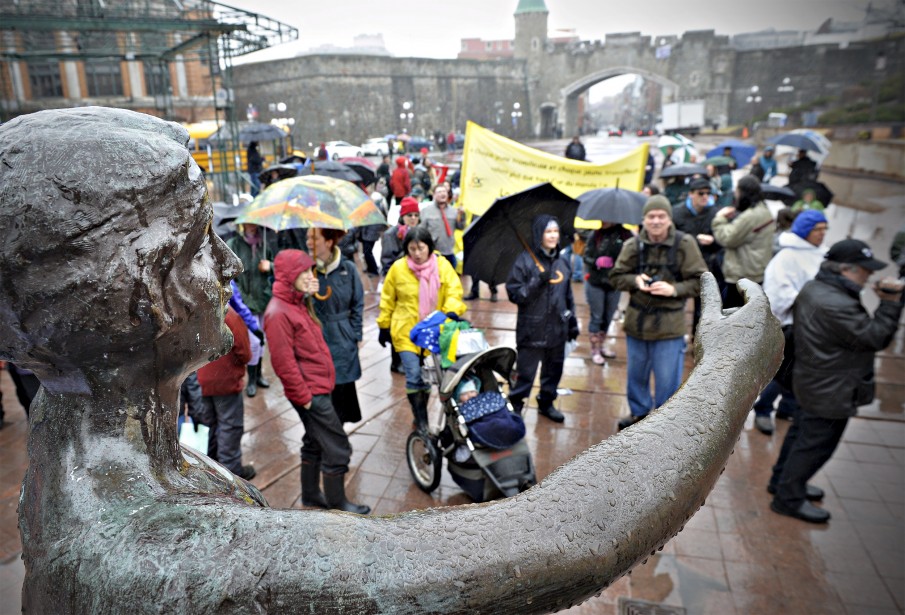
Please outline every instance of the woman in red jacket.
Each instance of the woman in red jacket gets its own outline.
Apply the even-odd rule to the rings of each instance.
[[[306,506],[336,509],[359,514],[369,514],[369,506],[355,504],[345,499],[344,480],[351,454],[351,445],[331,402],[331,393],[335,384],[334,364],[313,307],[311,295],[318,291],[318,283],[313,270],[315,263],[308,254],[299,250],[287,249],[279,252],[274,262],[273,297],[264,313],[264,330],[270,350],[273,369],[282,382],[285,395],[298,413],[305,427],[301,450],[302,503]],[[324,492],[320,490],[318,468],[323,474]]]
[[[392,174],[390,180],[390,188],[394,198],[394,202],[398,204],[405,197],[409,195],[412,189],[410,172],[407,167],[408,159],[403,156],[398,156],[395,161],[397,165]]]

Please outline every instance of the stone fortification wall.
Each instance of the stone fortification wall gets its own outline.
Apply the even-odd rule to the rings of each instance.
[[[508,112],[516,101],[527,111],[528,104],[524,63],[517,60],[485,62],[469,60],[444,60],[346,55],[316,55],[233,67],[233,76],[237,110],[241,116],[249,103],[259,108],[260,121],[269,121],[268,103],[285,102],[287,106],[286,116],[295,118],[294,137],[301,146],[328,140],[341,139],[357,144],[370,137],[407,130],[410,134],[429,135],[435,132],[464,131],[466,120],[472,120],[489,127],[500,127],[502,133],[513,136]],[[400,120],[400,113],[411,111],[413,119]],[[524,137],[529,133],[524,125]]]

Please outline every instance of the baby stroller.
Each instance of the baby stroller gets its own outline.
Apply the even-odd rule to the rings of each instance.
[[[415,429],[407,438],[406,455],[410,472],[417,486],[429,494],[439,485],[444,456],[453,479],[475,502],[482,502],[501,497],[510,497],[536,484],[535,471],[530,451],[524,439],[524,424],[503,393],[502,383],[507,381],[517,356],[516,350],[508,347],[489,347],[481,332],[473,329],[464,321],[455,323],[439,312],[426,318],[412,330],[411,339],[418,346],[430,351],[424,366],[425,379],[432,387],[436,385],[442,408],[437,424],[430,424],[426,431]],[[443,327],[452,327],[460,332],[446,338],[459,338],[452,344],[441,344]],[[478,395],[461,404],[455,392],[473,387]]]

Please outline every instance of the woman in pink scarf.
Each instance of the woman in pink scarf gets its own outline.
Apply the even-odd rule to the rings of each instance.
[[[463,301],[463,290],[457,274],[448,261],[435,254],[433,241],[428,230],[420,225],[408,231],[403,241],[404,258],[400,258],[390,267],[383,285],[377,322],[380,332],[379,341],[384,348],[389,341],[398,352],[405,372],[407,396],[412,407],[416,428],[427,429],[427,404],[430,388],[421,377],[421,351],[409,338],[410,331],[418,322],[435,310],[462,315],[467,309]]]

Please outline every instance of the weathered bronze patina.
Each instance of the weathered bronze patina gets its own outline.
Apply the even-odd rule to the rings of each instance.
[[[696,342],[696,368],[676,396],[647,419],[589,449],[519,496],[488,504],[410,512],[386,517],[363,517],[341,513],[271,509],[253,487],[179,447],[176,435],[177,389],[183,376],[229,347],[229,334],[222,324],[227,282],[241,266],[209,228],[212,214],[200,172],[184,147],[188,135],[174,124],[123,110],[84,108],[36,113],[0,126],[0,356],[37,372],[44,386],[31,411],[30,466],[23,485],[19,513],[26,572],[22,605],[32,613],[537,613],[555,611],[593,596],[665,544],[703,503],[725,465],[756,395],[777,369],[783,338],[758,285],[742,282],[749,303],[734,313],[722,312],[716,284],[708,274],[704,284],[704,312]]]

